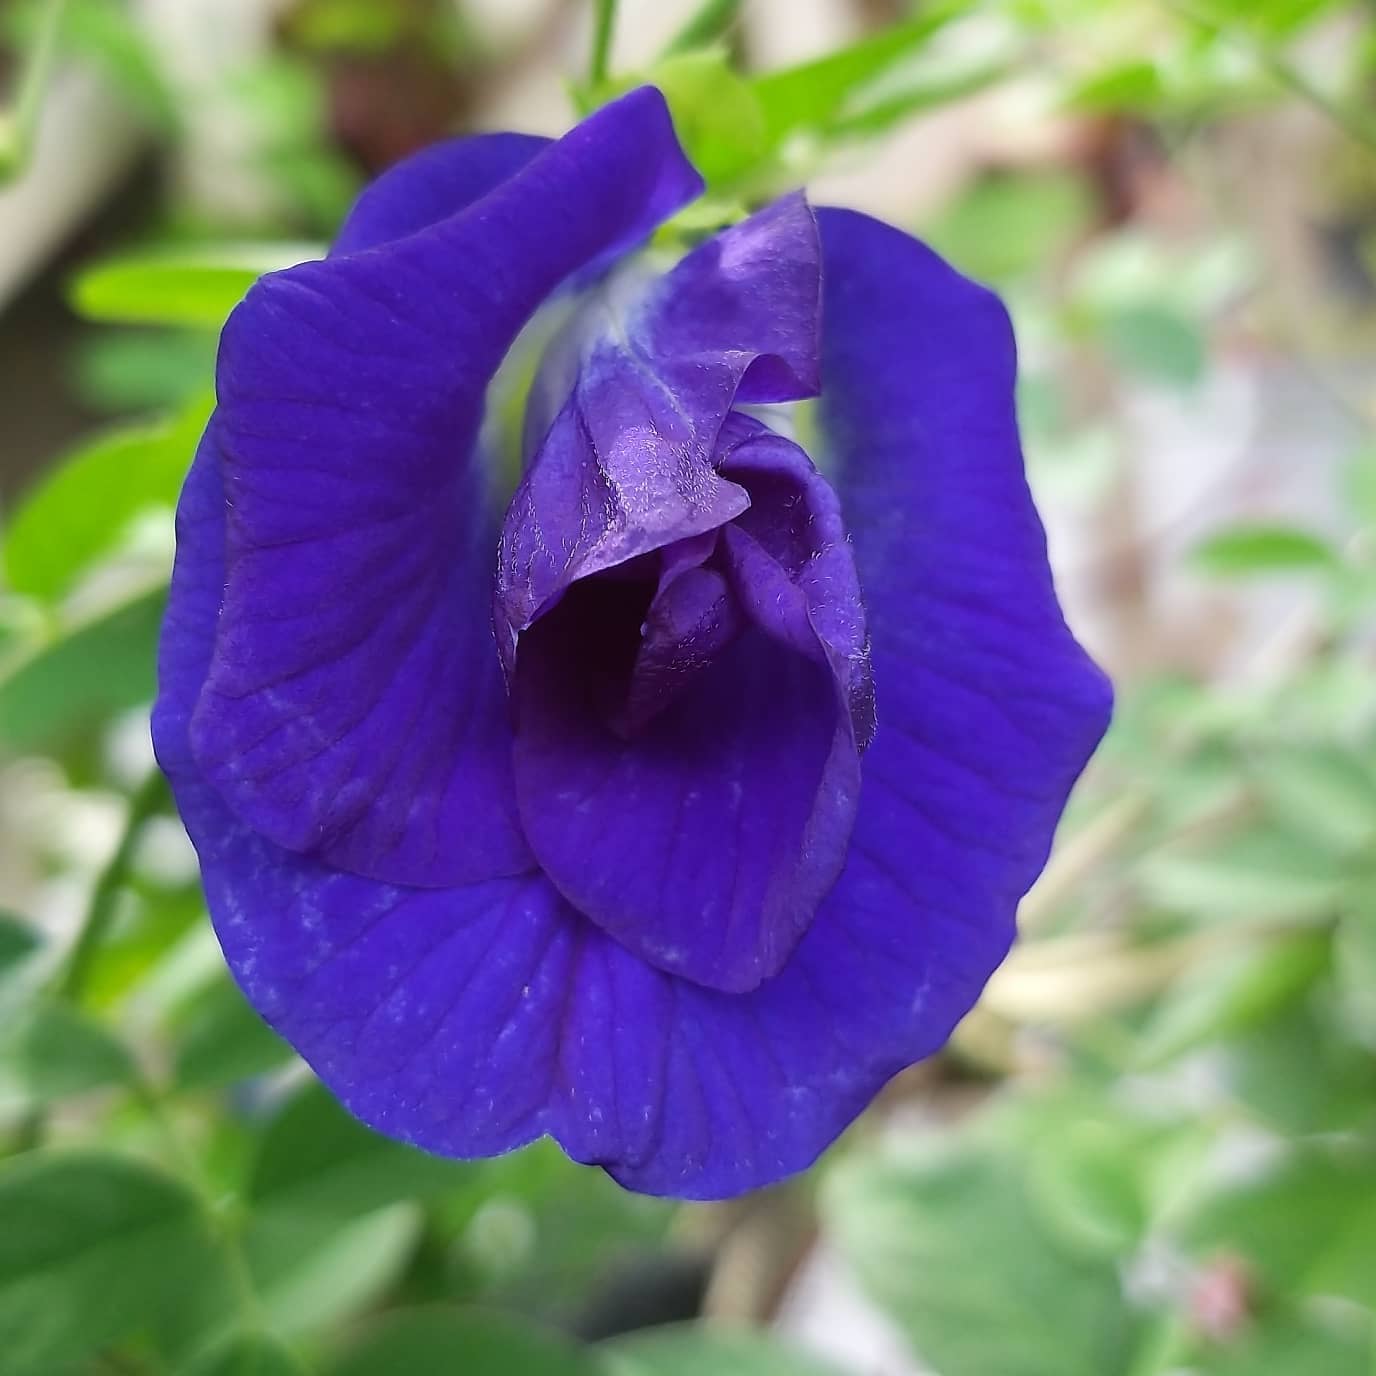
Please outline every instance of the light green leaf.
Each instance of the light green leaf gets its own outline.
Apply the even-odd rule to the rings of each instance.
[[[673,113],[676,132],[694,166],[700,171],[711,189],[727,187],[761,162],[766,152],[764,117],[759,100],[749,83],[734,71],[724,50],[709,49],[673,56],[658,64],[645,78],[661,89]]]
[[[423,1225],[422,1213],[415,1204],[401,1203],[350,1220],[271,1211],[252,1215],[242,1243],[254,1287],[271,1328],[285,1338],[328,1330],[343,1319],[376,1302],[396,1281],[418,1246]]]
[[[323,256],[323,246],[311,243],[227,243],[152,250],[101,263],[82,271],[70,285],[72,307],[90,320],[197,327],[218,330],[255,281],[265,273]]]
[[[1326,851],[1336,856],[1360,855],[1376,845],[1376,759],[1364,757],[1355,749],[1308,742],[1299,745],[1269,744],[1248,753],[1243,767],[1271,815],[1297,834],[1311,839]]]
[[[319,1084],[314,1084],[295,1097],[269,1126],[250,1177],[247,1196],[258,1207],[293,1213],[318,1213],[346,1216],[368,1213],[390,1203],[463,1186],[473,1167],[428,1155],[371,1131],[346,1113]]]
[[[1200,1256],[1226,1254],[1241,1257],[1248,1268],[1281,1295],[1340,1297],[1370,1308],[1376,1305],[1376,1153],[1309,1145],[1294,1150],[1264,1178],[1225,1186],[1194,1214],[1184,1240]]]
[[[178,1182],[144,1165],[110,1155],[29,1153],[0,1164],[0,1342],[6,1376],[47,1376],[139,1328],[176,1302],[204,1254],[207,1232],[195,1198]]]
[[[1191,560],[1199,570],[1218,576],[1235,577],[1266,575],[1312,570],[1327,571],[1337,567],[1339,560],[1333,548],[1321,537],[1302,529],[1276,524],[1240,524],[1209,537],[1192,551]]]
[[[418,1376],[535,1376],[595,1376],[602,1370],[586,1353],[553,1335],[544,1335],[529,1323],[443,1309],[401,1311],[383,1318],[358,1342],[324,1370],[324,1376],[379,1376],[383,1373],[414,1373]]]
[[[305,1376],[305,1370],[287,1348],[271,1336],[260,1333],[239,1333],[217,1343],[177,1370],[177,1376]]]
[[[1138,866],[1138,879],[1147,898],[1159,906],[1183,912],[1204,921],[1259,925],[1284,922],[1305,923],[1333,917],[1342,904],[1349,879],[1345,871],[1328,857],[1283,831],[1261,827],[1209,848],[1173,849],[1150,853]]]
[[[1115,1261],[1070,1245],[1048,1230],[1030,1199],[1014,1153],[968,1137],[899,1161],[858,1160],[842,1165],[827,1182],[823,1214],[867,1290],[906,1331],[918,1356],[946,1376],[1112,1376],[1125,1372],[1134,1322],[1123,1299]]]
[[[110,1031],[93,1019],[64,1004],[44,1000],[6,1033],[3,1060],[25,1095],[31,1102],[44,1103],[115,1084],[129,1084],[135,1077],[135,1069],[128,1050]]]
[[[1183,314],[1168,306],[1155,303],[1141,303],[1109,311],[1098,324],[1106,349],[1119,367],[1132,374],[1177,387],[1188,387],[1201,380],[1207,365],[1207,347],[1200,328]]]
[[[23,751],[52,750],[73,735],[118,713],[151,701],[154,696],[156,645],[167,593],[160,586],[65,629],[53,637],[0,663],[0,750]]]
[[[1330,967],[1330,939],[1327,932],[1302,932],[1287,939],[1264,942],[1255,948],[1229,951],[1191,966],[1152,1012],[1136,1052],[1139,1065],[1155,1068],[1192,1049],[1237,1033],[1264,1022],[1303,997]]]
[[[120,430],[87,444],[62,461],[21,500],[3,534],[3,567],[13,590],[52,603],[69,591],[79,576],[120,544],[133,520],[151,508],[165,508],[170,514],[213,403],[209,393],[191,403],[177,419],[157,425]]]
[[[685,23],[665,50],[664,57],[672,57],[721,43],[738,22],[743,0],[704,0],[699,8]]]
[[[1036,1140],[1029,1160],[1028,1194],[1044,1218],[1067,1243],[1093,1254],[1119,1257],[1129,1254],[1147,1227],[1147,1207],[1143,1133],[1127,1131],[1121,1123],[1075,1114]]]
[[[763,114],[767,147],[776,148],[795,132],[825,133],[843,120],[851,103],[860,97],[867,86],[919,51],[965,7],[953,0],[942,3],[925,7],[920,17],[888,27],[852,45],[804,64],[762,75],[753,83]]]
[[[1376,1049],[1376,886],[1367,883],[1355,891],[1351,909],[1343,915],[1335,931],[1333,942],[1334,971],[1342,1017],[1351,1033],[1369,1048]]]
[[[0,981],[6,980],[44,945],[36,929],[22,919],[8,912],[0,911]]]
[[[223,976],[208,988],[199,991],[192,1002],[188,1016],[179,1033],[174,1076],[181,1087],[191,1089],[217,1086],[258,1075],[286,1063],[294,1053],[261,1019],[230,979]]]
[[[1281,1313],[1251,1324],[1229,1342],[1203,1347],[1190,1363],[1189,1370],[1199,1376],[1371,1376],[1373,1352],[1370,1315]]]
[[[838,1369],[784,1341],[746,1331],[730,1332],[693,1325],[677,1325],[665,1328],[644,1330],[600,1345],[608,1376],[741,1376],[839,1376]]]

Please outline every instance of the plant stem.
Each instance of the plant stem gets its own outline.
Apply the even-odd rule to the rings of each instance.
[[[116,909],[116,902],[125,883],[133,853],[147,823],[161,808],[166,798],[166,784],[160,771],[155,768],[130,798],[124,829],[114,853],[96,881],[76,939],[53,989],[55,996],[75,1004],[81,1001],[94,956],[105,939]]]
[[[0,182],[12,178],[21,171],[28,160],[52,64],[56,53],[59,30],[66,0],[47,0],[33,42],[17,84],[15,100],[10,112],[0,112]]]
[[[589,87],[594,90],[603,85],[608,76],[611,48],[619,0],[594,0],[595,7],[594,32],[589,71]]]

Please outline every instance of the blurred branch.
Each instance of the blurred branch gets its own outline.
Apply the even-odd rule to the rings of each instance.
[[[156,766],[131,798],[124,829],[114,854],[97,879],[84,917],[66,963],[54,986],[55,996],[77,1004],[83,995],[93,959],[107,934],[115,913],[117,899],[126,882],[131,860],[147,823],[161,809],[167,793],[165,780]]]
[[[19,79],[12,110],[0,113],[0,182],[10,180],[19,174],[27,163],[50,72],[57,49],[57,41],[66,0],[47,0]]]
[[[1222,20],[1200,12],[1184,0],[1162,0],[1163,5],[1180,19],[1205,33],[1220,38],[1246,54],[1261,67],[1279,84],[1308,103],[1357,143],[1376,155],[1376,122],[1363,110],[1350,106],[1317,85],[1301,70],[1255,36],[1241,31]]]
[[[606,81],[609,71],[610,55],[618,5],[618,0],[594,0],[595,6],[594,32],[589,71],[589,88],[596,89]]]
[[[720,42],[740,21],[742,0],[706,0],[679,31],[664,50],[663,56],[667,58]]]

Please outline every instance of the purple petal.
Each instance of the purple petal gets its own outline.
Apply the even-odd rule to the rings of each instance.
[[[427,147],[393,166],[366,187],[347,216],[332,247],[332,256],[369,249],[412,234],[450,217],[494,190],[551,145],[549,138],[502,132],[452,139]]]
[[[472,456],[485,388],[530,313],[571,273],[648,229],[699,190],[658,93],[644,88],[614,103],[535,157],[470,209],[379,248],[306,264],[262,280],[233,316],[222,341],[216,426],[228,511],[225,576],[214,651],[190,727],[199,766],[239,816],[274,842],[356,873],[434,886],[523,869],[530,863],[512,798],[506,707],[491,633],[487,577],[496,530],[484,473]],[[382,199],[357,222],[358,235],[382,232],[388,208]],[[418,212],[415,198],[390,210]]]
[[[789,196],[701,245],[649,290],[623,323],[606,312],[573,378],[568,401],[557,414],[508,510],[502,533],[497,598],[498,634],[509,671],[519,636],[572,582],[674,542],[717,528],[744,511],[749,499],[739,487],[718,477],[713,464],[719,432],[735,400],[780,401],[811,395],[816,391],[820,262],[814,217],[803,196]]]

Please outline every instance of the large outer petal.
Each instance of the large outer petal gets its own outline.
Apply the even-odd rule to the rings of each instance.
[[[549,1131],[578,1159],[602,1163],[628,1187],[698,1198],[732,1194],[807,1166],[896,1070],[937,1048],[972,1002],[1011,938],[1014,903],[1041,865],[1065,795],[1105,724],[1108,689],[1065,630],[1054,601],[1038,523],[1025,488],[1012,420],[1012,339],[998,304],[904,235],[857,217],[830,212],[821,218],[827,258],[826,416],[867,591],[881,726],[868,756],[852,860],[784,972],[747,996],[718,995],[649,969],[568,909],[541,876],[508,878],[448,891],[396,888],[346,876],[277,849],[241,825],[197,776],[185,744],[186,685],[199,686],[217,594],[222,508],[211,428],[183,497],[178,565],[161,668],[158,745],[202,860],[211,909],[232,967],[252,999],[354,1112],[378,1128],[436,1151],[463,1156],[504,1149]]]
[[[203,773],[247,824],[282,846],[359,873],[401,882],[440,885],[517,871],[529,865],[511,794],[505,702],[490,631],[490,571],[496,531],[484,472],[472,457],[486,386],[522,324],[563,279],[649,229],[698,190],[658,93],[646,88],[626,96],[532,158],[528,145],[473,144],[482,175],[450,176],[449,191],[481,195],[469,209],[400,239],[264,278],[232,317],[222,341],[216,429],[229,512],[225,581],[215,649],[190,727]],[[361,243],[439,207],[397,182],[394,197],[377,191],[350,224]],[[491,189],[506,154],[520,170]]]

